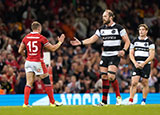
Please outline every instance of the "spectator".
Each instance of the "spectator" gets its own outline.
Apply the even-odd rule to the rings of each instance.
[[[35,78],[34,87],[34,93],[37,94],[44,94],[45,92],[45,88],[44,84],[40,78],[38,77]]]
[[[24,69],[20,69],[20,71],[18,75],[16,80],[16,84],[15,88],[16,94],[24,94],[24,90],[26,82],[26,78],[25,71]]]
[[[70,89],[70,93],[77,93],[78,91],[78,83],[76,82],[76,78],[73,74],[71,77],[71,82],[66,86]]]
[[[9,81],[8,83],[8,80],[6,74],[3,73],[0,81],[0,86],[1,88],[0,89],[3,89],[5,94],[12,94],[13,90],[11,85]]]

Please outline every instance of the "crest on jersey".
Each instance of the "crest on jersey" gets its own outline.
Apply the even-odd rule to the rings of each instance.
[[[113,29],[113,30],[110,32],[114,34],[114,33],[117,31]]]
[[[135,43],[136,47],[138,44],[136,41]]]
[[[144,45],[144,46],[148,46],[148,45],[147,41]]]

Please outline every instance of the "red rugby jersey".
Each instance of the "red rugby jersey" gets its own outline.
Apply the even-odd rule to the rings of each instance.
[[[27,59],[25,60],[32,61],[41,62],[43,59],[43,47],[49,43],[46,37],[45,37],[37,32],[32,32],[30,33],[23,38],[22,42],[24,43],[27,50]]]

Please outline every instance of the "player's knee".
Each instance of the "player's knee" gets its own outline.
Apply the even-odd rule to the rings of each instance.
[[[143,87],[148,87],[148,82],[142,82]]]
[[[136,87],[138,84],[138,82],[132,82],[131,87]]]
[[[32,81],[27,81],[26,85],[32,87],[33,83]]]
[[[31,86],[33,85],[34,81],[34,79],[27,79],[26,85]]]
[[[116,76],[109,76],[109,81],[113,82],[113,80],[114,82],[116,78],[114,77]]]
[[[112,71],[108,71],[108,75],[109,81],[114,81],[115,79],[115,77],[116,73]]]
[[[101,78],[104,79],[108,79],[108,77],[107,72],[101,72]]]
[[[44,84],[50,84],[50,80],[48,75],[47,77],[43,78],[42,80]]]

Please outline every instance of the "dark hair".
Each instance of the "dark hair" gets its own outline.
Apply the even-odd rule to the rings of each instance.
[[[40,26],[41,28],[41,24],[39,22],[35,21],[31,24],[31,29],[33,30],[37,30]]]

